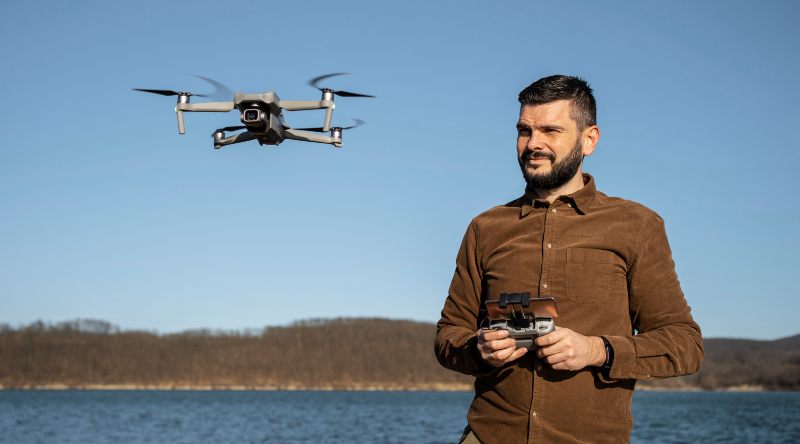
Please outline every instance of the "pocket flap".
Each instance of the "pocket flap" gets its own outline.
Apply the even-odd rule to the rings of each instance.
[[[579,263],[591,263],[614,264],[616,261],[616,254],[610,251],[606,250],[587,248],[574,248],[568,248],[567,253],[567,261]]]

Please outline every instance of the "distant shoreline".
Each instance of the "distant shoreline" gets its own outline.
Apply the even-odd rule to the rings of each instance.
[[[171,384],[151,385],[129,384],[86,384],[78,385],[56,384],[11,387],[0,386],[0,391],[18,390],[33,391],[135,391],[259,391],[282,392],[297,392],[301,391],[324,392],[342,391],[353,392],[363,391],[372,392],[382,391],[391,392],[470,392],[474,389],[471,384],[436,384],[417,386],[386,386],[380,385],[358,386],[295,386],[291,385],[283,386],[214,385],[189,385]],[[706,390],[699,387],[651,387],[647,386],[637,387],[636,391],[661,392],[767,392],[762,386],[750,385],[737,386],[710,390]]]
[[[17,329],[0,327],[0,387],[51,390],[229,390],[292,391],[473,391],[473,377],[443,368],[431,351],[437,327],[433,324],[374,318],[311,319],[284,327],[266,327],[260,334],[216,333],[206,330],[165,335],[133,331],[120,331],[105,321],[76,321],[53,325],[39,323]],[[639,380],[636,385],[639,390],[680,391],[800,391],[800,335],[773,341],[704,339],[705,358],[700,372],[676,378]]]
[[[148,385],[134,384],[83,384],[79,385],[57,384],[43,384],[37,385],[10,387],[0,386],[0,390],[89,390],[152,391],[287,391],[317,391],[321,392],[330,391],[432,391],[441,392],[472,391],[472,384],[436,384],[413,386],[376,385],[332,386],[305,386],[293,385],[277,386],[219,385],[193,385],[171,384]]]

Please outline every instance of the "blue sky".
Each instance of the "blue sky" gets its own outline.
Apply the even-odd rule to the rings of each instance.
[[[124,327],[172,331],[203,327],[233,329],[281,324],[310,317],[373,316],[435,321],[443,304],[463,230],[475,214],[519,196],[524,186],[514,157],[518,91],[538,77],[558,73],[584,76],[595,88],[602,137],[597,151],[584,165],[605,193],[639,201],[660,213],[666,224],[683,289],[706,336],[773,338],[799,333],[800,206],[794,188],[800,153],[797,140],[800,12],[796,2],[679,1],[675,2],[424,2],[225,2],[93,2],[3,2],[0,131],[0,322],[13,324],[97,317]],[[244,92],[276,91],[284,100],[317,100],[319,94],[305,84],[310,77],[343,70],[354,75],[331,80],[332,87],[378,95],[378,99],[338,99],[334,120],[343,125],[358,117],[368,124],[346,134],[343,148],[289,141],[274,149],[253,142],[213,151],[210,134],[216,127],[239,124],[236,114],[187,114],[187,135],[177,135],[173,99],[133,92],[130,88],[209,89],[195,74],[211,77]],[[287,113],[292,126],[320,126],[321,112]]]

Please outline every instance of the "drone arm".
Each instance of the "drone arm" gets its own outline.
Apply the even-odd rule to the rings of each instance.
[[[234,102],[218,102],[198,103],[194,104],[186,102],[180,102],[175,106],[175,111],[177,115],[179,134],[185,134],[185,129],[183,112],[226,112],[231,111],[234,107]]]
[[[340,138],[335,138],[313,132],[291,129],[286,129],[283,134],[284,138],[302,141],[316,142],[318,143],[331,144],[337,147],[341,147],[342,143]]]
[[[333,107],[328,107],[330,108],[327,108],[324,122],[323,131],[328,131],[330,130],[331,118],[332,120]]]
[[[324,100],[320,101],[280,101],[280,107],[287,111],[296,111],[307,110],[326,109],[323,131],[329,131],[333,112],[335,105],[332,100]],[[331,142],[322,142],[326,144]]]
[[[248,141],[257,139],[253,133],[246,131],[245,132],[239,133],[214,142],[214,148],[218,149],[224,146]]]
[[[280,107],[287,111],[315,110],[318,109],[330,109],[334,108],[334,104],[332,100],[314,101],[285,101],[281,100],[279,104]]]
[[[183,111],[180,110],[176,108],[176,112],[178,124],[179,134],[183,135],[184,133],[185,135],[185,129]]]
[[[209,102],[205,103],[179,103],[176,108],[176,111],[197,112],[227,112],[234,109],[234,102]]]

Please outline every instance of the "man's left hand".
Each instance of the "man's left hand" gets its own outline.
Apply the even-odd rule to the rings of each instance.
[[[605,345],[599,336],[585,336],[567,328],[556,327],[556,330],[542,337],[536,338],[535,342],[538,347],[536,352],[538,357],[542,358],[555,370],[580,370],[588,366],[602,366],[606,359]]]

